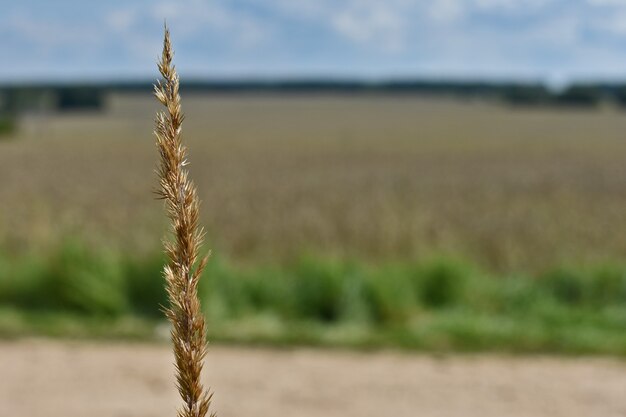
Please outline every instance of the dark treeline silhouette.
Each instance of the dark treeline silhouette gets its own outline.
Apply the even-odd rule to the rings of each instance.
[[[626,107],[626,84],[574,84],[562,91],[554,92],[541,83],[533,83],[412,80],[401,80],[377,82],[364,82],[360,81],[303,79],[296,80],[203,81],[199,80],[182,83],[181,90],[186,93],[247,94],[253,93],[292,94],[379,94],[452,97],[462,99],[479,99],[496,100],[514,106],[575,107],[592,108],[604,102],[612,102],[622,107]],[[107,82],[86,84],[54,83],[0,85],[0,114],[17,114],[30,111],[98,111],[104,108],[107,95],[111,93],[150,93],[153,89],[151,81],[139,82]]]

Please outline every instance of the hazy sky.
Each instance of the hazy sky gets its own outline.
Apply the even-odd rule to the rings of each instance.
[[[557,84],[569,79],[594,78],[626,79],[626,0],[209,0],[106,0],[1,0],[0,33],[3,62],[0,66],[0,81],[32,79],[88,79],[155,78],[154,62],[159,52],[163,22],[166,18],[172,29],[179,70],[187,77],[210,77],[355,76],[373,79],[418,76],[450,78],[512,78],[541,79]]]

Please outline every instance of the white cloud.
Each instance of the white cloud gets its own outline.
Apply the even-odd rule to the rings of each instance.
[[[17,34],[22,38],[45,50],[51,50],[57,47],[66,47],[74,45],[84,45],[100,43],[106,35],[96,28],[83,23],[67,25],[57,21],[50,21],[33,17],[34,16],[22,13],[14,13],[6,26],[15,34]],[[75,35],[80,32],[80,36]]]
[[[613,13],[609,16],[605,16],[600,19],[595,19],[588,25],[596,31],[600,33],[604,33],[610,35],[621,38],[626,37],[626,10],[622,11],[618,11]]]
[[[474,0],[472,6],[480,10],[497,11],[532,11],[540,9],[554,2],[553,0],[526,0],[522,1],[518,0]]]
[[[581,32],[583,28],[583,22],[578,14],[570,13],[571,14],[564,13],[548,21],[540,20],[535,22],[517,34],[517,42],[513,41],[510,44],[518,44],[523,43],[526,48],[534,48],[538,49],[546,47],[552,47],[561,49],[563,51],[570,51],[576,49],[581,42]],[[512,38],[515,39],[515,34]]]
[[[392,52],[398,52],[404,49],[409,31],[409,16],[416,10],[416,3],[412,0],[347,0],[343,1],[327,0],[247,0],[247,1],[271,11],[275,14],[291,20],[296,24],[302,21],[332,30],[336,34],[354,43],[373,47],[377,49]]]
[[[123,32],[127,31],[135,24],[137,16],[137,11],[133,9],[118,9],[110,12],[106,15],[105,20],[109,27],[115,31],[119,32]]]
[[[180,0],[175,3],[167,1],[163,1],[154,5],[152,11],[153,18],[160,21],[166,19],[172,26],[176,26],[179,37],[194,37],[209,31],[222,32],[227,40],[234,40],[236,44],[246,47],[254,46],[268,40],[271,36],[267,23],[253,15],[242,13],[229,1],[220,1],[216,0],[209,2],[198,0]]]
[[[587,4],[591,5],[592,6],[609,6],[626,7],[626,0],[586,0]]]
[[[438,1],[433,1],[428,11],[428,15],[434,22],[441,23],[452,23],[461,19],[465,14],[465,6],[462,0],[440,0]]]
[[[365,6],[348,8],[340,12],[331,18],[332,26],[336,31],[349,39],[357,42],[377,45],[388,51],[394,52],[404,49],[406,30],[406,23],[401,14],[397,11],[387,7],[370,3]]]
[[[256,0],[256,4],[263,4],[272,9],[294,17],[301,17],[316,18],[320,16],[327,16],[337,7],[337,3],[332,1],[326,0]]]

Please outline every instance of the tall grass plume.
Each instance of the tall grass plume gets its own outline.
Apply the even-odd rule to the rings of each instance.
[[[172,63],[173,55],[169,31],[165,26],[163,51],[158,66],[162,78],[155,86],[155,97],[166,109],[157,113],[155,134],[160,157],[160,163],[157,171],[160,185],[158,192],[159,197],[164,200],[172,227],[173,240],[164,240],[165,251],[168,257],[168,262],[164,269],[169,303],[165,313],[172,325],[171,335],[175,359],[177,384],[178,390],[183,400],[183,405],[178,412],[178,417],[203,417],[209,412],[212,394],[201,384],[201,373],[206,352],[206,327],[197,292],[199,280],[209,256],[199,259],[199,248],[203,240],[203,230],[198,226],[199,210],[199,202],[195,186],[189,178],[187,168],[187,151],[182,142],[181,127],[184,118],[181,108],[179,90],[179,77]]]

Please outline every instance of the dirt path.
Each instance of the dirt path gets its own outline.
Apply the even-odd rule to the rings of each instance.
[[[221,347],[213,347],[209,353],[208,378],[215,388],[215,405],[220,417],[314,417],[442,417],[446,416],[479,417],[560,417],[611,417],[626,416],[626,362],[606,359],[507,358],[490,356],[437,358],[389,353],[366,354],[307,350],[280,351]],[[0,417],[172,417],[177,401],[171,378],[171,358],[167,346],[36,341],[0,342]]]

